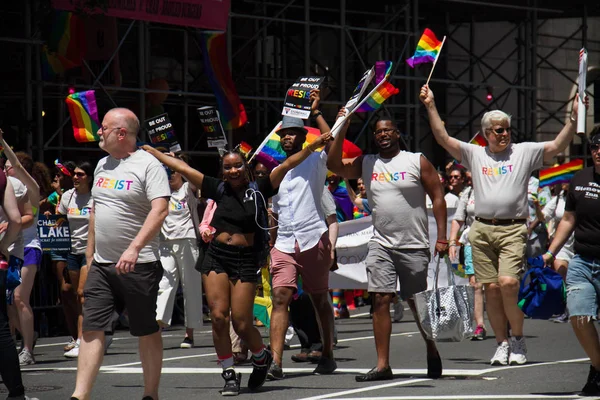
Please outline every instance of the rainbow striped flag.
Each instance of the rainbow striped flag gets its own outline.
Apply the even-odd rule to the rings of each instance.
[[[487,142],[483,135],[482,136],[481,132],[477,132],[477,134],[468,142],[471,144],[472,144],[484,147],[487,146]]]
[[[246,159],[248,159],[253,148],[247,143],[243,141],[241,141],[238,147],[239,151],[244,155]]]
[[[42,54],[41,61],[43,79],[50,80],[70,69],[81,66],[85,51],[85,41],[84,26],[80,18],[74,15],[70,12],[62,11],[56,11],[53,18],[52,29],[49,33],[46,45],[42,46]]]
[[[277,124],[277,125],[265,139],[257,149],[254,154],[257,160],[271,170],[283,162],[288,157],[281,145],[280,138],[276,132],[281,124],[281,122]],[[342,158],[354,158],[362,155],[361,149],[353,143],[347,140],[344,140]],[[313,142],[321,134],[319,129],[307,126],[305,127],[308,131],[303,147]]]
[[[97,132],[100,126],[94,90],[90,90],[83,92],[77,92],[69,95],[65,100],[71,117],[75,140],[80,143],[95,142],[99,140]]]
[[[417,64],[435,62],[435,61],[439,54],[442,46],[442,41],[439,41],[434,33],[430,29],[426,28],[417,45],[416,51],[412,57],[406,60],[407,64],[413,69]]]
[[[568,183],[576,172],[583,169],[584,165],[583,159],[577,159],[558,166],[540,170],[539,177],[539,187],[551,186],[557,184]]]
[[[385,73],[383,77],[376,83],[376,87],[362,100],[354,111],[355,112],[370,112],[379,109],[386,100],[395,94],[399,93],[399,89],[398,89],[388,82],[388,79],[392,69],[392,62],[387,61],[385,65]]]
[[[222,124],[225,129],[236,129],[241,127],[247,123],[247,115],[244,107],[238,95],[235,85],[233,81],[228,63],[226,40],[225,34],[221,33],[202,33],[201,42],[203,54],[204,71],[208,78],[211,87],[215,95]]]

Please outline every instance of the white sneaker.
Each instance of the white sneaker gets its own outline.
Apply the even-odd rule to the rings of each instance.
[[[394,310],[393,321],[394,322],[399,322],[403,319],[404,309],[404,308],[401,301],[399,301],[393,305]]]
[[[79,338],[76,342],[74,347],[70,350],[64,353],[64,357],[71,358],[78,358],[80,345],[80,341]]]
[[[524,336],[517,340],[515,337],[511,337],[510,342],[511,340],[510,346],[511,350],[509,360],[509,365],[524,365],[527,361],[527,350]]]
[[[35,360],[33,356],[27,349],[23,349],[19,355],[19,358],[20,366],[24,366],[31,365],[35,364]]]
[[[502,342],[502,343],[498,345],[495,353],[490,362],[492,366],[493,365],[508,365],[509,361],[509,351],[510,351],[508,342]]]

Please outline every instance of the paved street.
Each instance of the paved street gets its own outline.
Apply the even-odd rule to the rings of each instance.
[[[336,356],[339,368],[333,376],[314,376],[310,374],[315,365],[294,363],[289,358],[298,348],[286,351],[284,367],[287,378],[277,382],[267,382],[259,393],[250,393],[245,390],[239,396],[250,399],[387,399],[391,400],[414,399],[574,399],[586,380],[589,365],[568,324],[557,324],[545,321],[526,320],[526,332],[530,363],[519,367],[491,367],[489,363],[495,344],[493,339],[477,342],[445,343],[439,345],[444,367],[444,377],[438,380],[427,379],[424,346],[410,312],[406,310],[404,321],[393,324],[392,361],[395,377],[393,381],[359,384],[354,381],[354,374],[368,371],[376,362],[371,325],[366,308],[356,311],[351,319],[338,321],[339,341]],[[195,335],[196,347],[190,351],[179,348],[183,333],[181,327],[164,332],[164,361],[161,385],[161,399],[218,399],[223,384],[212,343],[209,325]],[[36,350],[37,365],[23,368],[28,395],[38,397],[42,400],[68,399],[75,382],[76,361],[66,359],[61,355],[65,337],[39,340]],[[135,339],[122,330],[115,337],[95,386],[93,399],[140,399],[142,394],[142,378]],[[244,389],[251,369],[246,366],[237,369],[243,373],[242,384]],[[268,333],[262,328],[263,337]]]

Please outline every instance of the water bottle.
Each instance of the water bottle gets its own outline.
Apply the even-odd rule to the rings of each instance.
[[[43,337],[48,337],[49,334],[48,329],[48,322],[47,318],[46,313],[42,313],[40,321],[40,336]]]

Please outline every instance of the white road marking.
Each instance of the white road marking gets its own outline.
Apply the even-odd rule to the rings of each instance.
[[[60,342],[56,343],[36,344],[34,348],[56,347],[54,346],[64,346],[69,342],[65,341]],[[113,337],[113,341],[129,340],[133,340],[138,338],[136,337],[129,337],[125,336],[127,337]],[[174,337],[177,335],[173,335],[167,334],[169,335],[162,335],[163,338],[170,337]]]
[[[316,396],[311,397],[302,399],[303,400],[312,400],[329,399],[329,398],[347,395],[358,393],[367,392],[374,390],[383,389],[393,387],[409,385],[422,382],[430,381],[432,379],[412,379],[410,380],[402,381],[372,386],[363,387],[356,389],[348,390],[340,392],[335,393]],[[369,400],[373,398],[372,396],[369,396]]]
[[[479,376],[495,372],[500,372],[522,368],[528,368],[552,365],[584,362],[589,360],[589,358],[577,358],[579,359],[563,360],[533,364],[529,364],[516,366],[507,366],[487,368],[482,370],[471,370],[467,373],[472,376]],[[376,385],[363,388],[338,392],[334,392],[327,394],[306,398],[300,400],[310,400],[329,399],[333,398],[341,400],[350,400],[347,398],[341,398],[341,396],[367,391],[383,389],[395,386],[394,384],[389,384],[385,385]],[[382,397],[380,398],[369,396],[370,399],[374,399],[383,400],[388,399],[392,400],[411,399],[414,397]],[[477,399],[478,397],[464,394],[457,397],[449,397],[449,399],[463,399],[461,398]],[[411,384],[410,382],[414,383],[424,381],[416,379],[417,380],[411,380],[398,382],[398,386]],[[417,397],[413,399],[433,399],[435,398],[444,399],[444,396],[426,397]],[[401,374],[405,370],[394,369],[394,374]],[[507,398],[512,398],[504,396],[499,396],[495,397],[489,397],[494,399]],[[565,397],[547,397],[550,398],[573,398],[573,395]],[[445,371],[444,376],[451,376],[449,370]],[[406,370],[409,371],[424,371],[421,373],[426,373],[426,370]],[[535,396],[531,398],[546,398],[543,396]],[[520,397],[516,394],[514,398],[528,398],[526,397]],[[467,371],[462,370],[463,376]],[[427,381],[432,379],[423,379]]]
[[[534,395],[530,394],[516,394],[514,395],[458,395],[438,396],[440,395],[432,396],[394,396],[372,397],[368,398],[372,400],[462,400],[466,398],[473,400],[502,399],[569,399],[580,398],[577,394],[567,395],[546,395],[538,394]],[[337,400],[365,400],[364,396],[363,398],[340,398]],[[598,397],[585,397],[585,399],[598,399]]]

